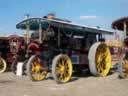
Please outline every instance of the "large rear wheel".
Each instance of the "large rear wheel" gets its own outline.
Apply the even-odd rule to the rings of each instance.
[[[42,62],[44,61],[40,59],[42,58],[38,57],[40,56],[34,55],[32,56],[31,56],[27,63],[27,74],[32,81],[37,81],[44,80],[46,78],[47,72],[47,66],[45,62]]]
[[[2,73],[6,70],[7,66],[7,65],[6,61],[2,58],[0,58],[0,73]]]
[[[99,43],[95,43],[94,46],[93,44],[89,51],[89,56],[88,54],[89,60],[89,67],[90,71],[93,75],[100,76],[104,77],[105,76],[109,73],[111,66],[112,62],[111,61],[111,55],[110,51],[108,47],[105,43],[101,42],[97,42]]]
[[[72,74],[72,63],[70,59],[67,55],[63,55],[61,54],[57,56],[53,59],[52,68],[52,73],[54,80],[58,83],[64,83],[68,82],[71,78]]]

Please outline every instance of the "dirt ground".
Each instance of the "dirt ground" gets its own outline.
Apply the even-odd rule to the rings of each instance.
[[[128,96],[128,80],[120,79],[118,78],[118,74],[116,73],[113,74],[103,78],[101,77],[95,77],[91,75],[84,74],[81,76],[73,76],[71,81],[65,84],[56,84],[56,82],[50,78],[46,80],[38,82],[32,82],[27,76],[19,77],[10,72],[6,72],[2,74],[0,74],[0,96]]]

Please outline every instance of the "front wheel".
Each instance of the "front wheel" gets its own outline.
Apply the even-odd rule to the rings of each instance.
[[[2,58],[0,58],[0,73],[2,73],[6,70],[7,66],[7,65],[6,61]]]
[[[35,55],[31,56],[27,63],[27,65],[26,70],[27,74],[32,81],[40,81],[45,79],[47,74],[47,67],[46,62],[44,62],[38,55]]]
[[[67,55],[65,55],[61,54],[57,56],[53,59],[52,66],[52,73],[54,80],[58,83],[64,83],[68,82],[71,78],[72,74],[72,63],[70,59]]]

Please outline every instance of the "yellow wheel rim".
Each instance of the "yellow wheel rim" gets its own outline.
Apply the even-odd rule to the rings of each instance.
[[[71,77],[72,73],[72,64],[70,58],[66,55],[64,55],[58,59],[56,67],[56,72],[58,80],[59,81],[62,83],[62,82],[65,83],[69,81]]]
[[[111,67],[111,55],[109,49],[106,44],[102,44],[98,46],[95,57],[96,67],[99,74],[99,75],[104,77],[105,76],[108,74]]]
[[[33,80],[38,81],[45,79],[45,78],[47,74],[47,69],[46,64],[41,64],[44,62],[41,62],[40,58],[36,57],[33,61],[32,63],[31,70],[33,72],[31,72]]]
[[[7,65],[4,59],[1,58],[0,61],[0,73],[2,73],[6,70],[7,66]]]

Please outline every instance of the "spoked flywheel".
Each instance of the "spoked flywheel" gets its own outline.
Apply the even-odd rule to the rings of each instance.
[[[105,43],[97,42],[99,43],[97,43],[93,45],[92,46],[89,52],[89,64],[90,70],[93,75],[98,75],[103,77],[107,75],[109,73],[111,66],[111,55],[110,51],[108,47]]]
[[[44,80],[46,78],[47,72],[47,67],[46,63],[42,62],[44,61],[40,59],[42,58],[38,57],[40,56],[34,55],[28,60],[27,67],[27,74],[31,80],[36,81]]]
[[[58,83],[64,83],[68,82],[71,78],[72,74],[72,63],[70,59],[67,55],[63,55],[61,54],[57,56],[53,59],[52,69],[52,73],[53,77],[56,81]]]
[[[6,61],[2,58],[0,58],[0,73],[2,73],[6,70],[7,66],[7,65]]]

